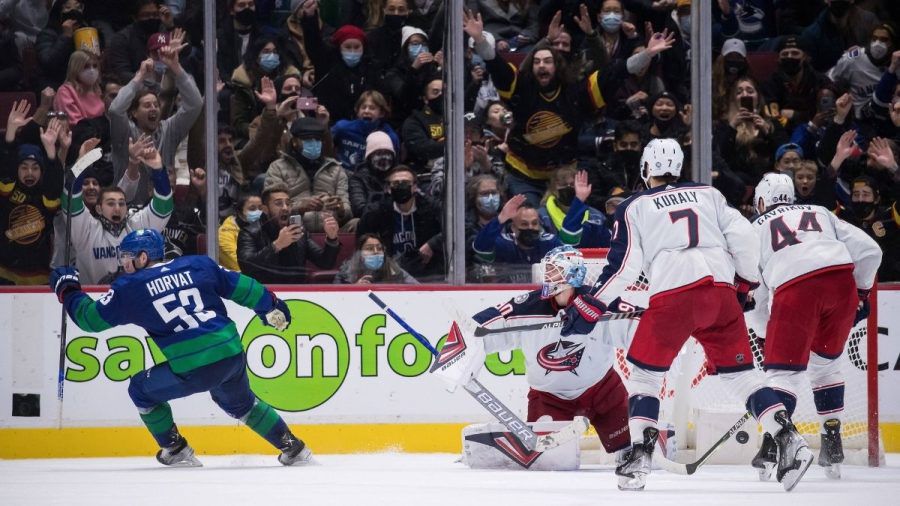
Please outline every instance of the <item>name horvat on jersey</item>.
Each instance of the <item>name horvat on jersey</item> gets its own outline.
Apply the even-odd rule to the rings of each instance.
[[[759,216],[755,221],[756,224],[763,224],[768,220],[784,213],[796,210],[813,211],[812,206],[806,205],[782,205]]]
[[[179,272],[157,278],[152,280],[145,284],[151,297],[164,292],[184,287],[194,283],[190,272]]]
[[[685,203],[697,203],[698,201],[697,195],[695,191],[684,191],[682,192],[666,193],[652,199],[657,209],[662,209],[662,208]]]

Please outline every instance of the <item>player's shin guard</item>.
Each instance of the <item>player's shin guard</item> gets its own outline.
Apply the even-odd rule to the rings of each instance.
[[[246,425],[275,447],[281,450],[284,444],[282,440],[285,433],[289,432],[287,425],[276,411],[266,403],[257,398],[250,410],[247,414],[240,418]]]
[[[646,428],[656,428],[660,405],[658,396],[665,371],[651,371],[635,365],[631,374],[626,381],[626,388],[630,394],[629,401],[629,429],[633,443],[641,443]]]
[[[171,408],[167,401],[150,408],[137,408],[143,422],[161,448],[171,447],[178,442],[180,436],[174,423]]]

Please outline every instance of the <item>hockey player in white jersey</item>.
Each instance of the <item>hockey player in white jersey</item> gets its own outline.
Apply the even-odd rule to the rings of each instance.
[[[133,230],[147,228],[161,231],[168,221],[173,209],[173,197],[167,172],[163,166],[160,154],[154,146],[143,151],[139,157],[142,163],[151,168],[154,192],[150,203],[129,218],[124,192],[117,187],[102,188],[97,203],[99,216],[95,218],[85,207],[82,198],[83,173],[73,182],[71,195],[63,192],[62,210],[68,209],[65,199],[71,198],[71,241],[81,281],[85,284],[108,284],[119,271],[119,246],[126,235]]]
[[[790,413],[795,409],[800,376],[807,367],[815,405],[822,422],[819,464],[826,468],[826,476],[840,478],[840,464],[843,460],[840,417],[844,406],[844,383],[838,361],[853,325],[866,317],[869,311],[868,299],[882,256],[880,246],[863,231],[841,220],[826,208],[814,205],[794,205],[794,186],[790,176],[769,172],[756,187],[754,200],[759,216],[753,221],[758,237],[761,253],[759,265],[762,284],[756,295],[756,312],[766,321],[764,356],[767,384],[777,392]],[[775,444],[767,433],[754,463],[764,480],[775,463]]]
[[[626,356],[634,368],[626,384],[629,392],[631,448],[627,461],[617,468],[620,490],[643,490],[658,432],[659,393],[664,375],[690,335],[702,344],[709,363],[737,399],[746,400],[747,408],[769,434],[774,434],[781,457],[778,467],[778,478],[789,492],[797,484],[814,457],[791,422],[787,411],[774,391],[764,385],[763,375],[754,369],[742,308],[758,277],[759,248],[751,224],[735,210],[728,206],[721,192],[709,186],[690,182],[679,182],[684,153],[675,139],[654,139],[645,147],[641,161],[641,175],[649,188],[631,197],[617,207],[611,250],[593,296],[580,294],[568,309],[562,335],[591,332],[598,318],[612,307],[643,270],[648,275],[650,300]]]
[[[507,333],[489,334],[483,337],[484,353],[474,357],[472,375],[476,374],[484,361],[484,354],[521,348],[526,362],[527,379],[529,384],[527,421],[537,421],[548,416],[556,421],[572,420],[576,416],[586,416],[594,428],[607,453],[621,452],[630,446],[628,427],[628,393],[614,367],[615,347],[627,348],[627,342],[636,330],[637,320],[624,319],[605,323],[592,335],[575,335],[569,338],[560,337],[558,330],[526,331],[511,331]],[[542,260],[543,288],[521,294],[508,301],[486,309],[473,316],[474,323],[489,329],[554,321],[560,312],[580,294],[587,294],[591,287],[582,285],[586,272],[581,252],[570,246],[560,246],[547,253]],[[461,385],[469,380],[467,375],[457,381]]]

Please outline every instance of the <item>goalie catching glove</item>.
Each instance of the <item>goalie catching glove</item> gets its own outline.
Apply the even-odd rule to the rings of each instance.
[[[270,291],[272,299],[272,305],[271,309],[265,312],[259,312],[258,315],[265,325],[273,327],[280,331],[284,331],[291,322],[291,314],[285,302],[279,299]]]

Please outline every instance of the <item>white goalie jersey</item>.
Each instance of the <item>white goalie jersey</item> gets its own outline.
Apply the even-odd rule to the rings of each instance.
[[[483,337],[485,353],[516,349],[521,349],[525,357],[528,384],[534,389],[552,394],[563,399],[574,399],[601,380],[613,366],[617,347],[627,349],[639,320],[623,319],[598,324],[594,332],[589,335],[560,336],[558,327],[537,331],[522,331],[487,335]],[[483,310],[473,317],[474,323],[492,329],[555,321],[560,309],[552,299],[541,299],[539,289],[521,295],[499,305]],[[576,290],[587,293],[588,287]]]

